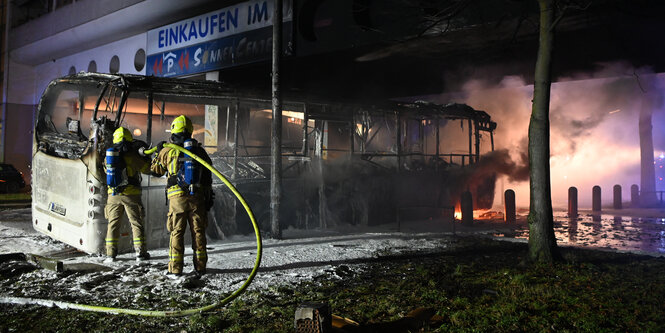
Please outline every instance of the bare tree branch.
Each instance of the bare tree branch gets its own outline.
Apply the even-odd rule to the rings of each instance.
[[[563,18],[565,15],[567,10],[570,9],[574,9],[582,11],[586,10],[591,6],[593,2],[591,1],[586,4],[586,6],[583,6],[577,3],[572,3],[575,1],[571,1],[564,5],[560,11],[561,14],[556,18],[548,30],[553,31],[558,24]]]
[[[462,0],[439,11],[437,14],[433,15],[433,22],[423,29],[417,36],[420,37],[426,34],[430,30],[435,27],[439,25],[444,21],[449,20],[456,16],[474,0]],[[444,32],[449,28],[450,24],[449,21]]]
[[[643,87],[641,83],[640,78],[639,76],[635,70],[633,70],[633,75],[636,79],[638,85],[640,89],[643,93],[646,93],[646,91]]]

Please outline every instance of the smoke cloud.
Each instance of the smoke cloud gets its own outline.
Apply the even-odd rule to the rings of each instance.
[[[605,205],[612,200],[612,187],[616,184],[622,185],[624,201],[630,198],[630,185],[640,183],[640,147],[638,125],[639,113],[646,93],[665,94],[665,74],[652,74],[648,68],[635,69],[624,63],[603,64],[595,71],[557,79],[551,89],[550,118],[551,174],[553,206],[566,207],[568,187],[578,187],[580,207],[584,208],[591,205],[591,190],[594,185],[601,186]],[[517,203],[521,207],[528,207],[529,197],[528,172],[528,127],[531,113],[533,86],[516,76],[507,76],[497,84],[491,84],[481,78],[472,78],[465,83],[461,92],[427,97],[432,101],[443,103],[452,102],[465,103],[476,109],[486,111],[498,125],[495,134],[495,152],[484,156],[481,162],[499,175],[496,198],[502,197],[502,191],[510,188],[515,190]],[[660,131],[665,122],[662,102],[650,106],[653,110],[653,127],[655,154],[659,155],[665,147],[665,131]],[[500,209],[500,202],[495,202],[495,209]]]

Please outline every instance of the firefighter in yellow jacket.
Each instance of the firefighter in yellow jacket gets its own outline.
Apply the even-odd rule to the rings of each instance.
[[[141,178],[140,173],[149,173],[150,161],[141,157],[133,145],[133,137],[127,129],[120,127],[113,133],[113,147],[107,150],[105,168],[107,179],[108,195],[105,210],[105,215],[108,221],[108,226],[106,238],[106,253],[109,261],[114,261],[117,254],[121,216],[126,212],[133,234],[133,243],[137,260],[149,259],[149,254],[146,247],[144,228],[144,209],[141,199]]]
[[[211,172],[199,163],[177,150],[166,147],[160,150],[156,158],[152,161],[151,170],[156,176],[167,175],[167,195],[169,206],[167,225],[170,235],[168,273],[178,275],[182,274],[183,269],[184,241],[184,235],[187,223],[191,228],[194,269],[197,275],[205,274],[207,259],[206,243],[207,212],[212,205],[212,183]],[[203,148],[192,137],[193,127],[190,119],[182,115],[174,119],[171,126],[171,143],[184,147],[205,161],[211,163],[209,156]]]

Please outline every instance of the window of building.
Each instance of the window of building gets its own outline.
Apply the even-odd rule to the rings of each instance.
[[[118,73],[120,64],[119,63],[119,57],[116,55],[114,55],[111,59],[109,66],[109,72],[113,74]]]
[[[13,0],[11,1],[6,1],[11,8],[11,27],[13,28],[28,22],[29,21],[37,18],[80,0]]]
[[[93,60],[91,60],[88,66],[87,72],[97,72],[97,65],[95,61]]]
[[[146,55],[144,49],[141,48],[136,52],[134,61],[134,65],[137,72],[140,72],[144,68],[146,60]]]

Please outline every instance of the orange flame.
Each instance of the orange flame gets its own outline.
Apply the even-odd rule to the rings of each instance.
[[[459,202],[455,205],[454,212],[454,219],[457,220],[461,220],[462,218],[461,207]]]
[[[484,209],[477,209],[473,211],[473,220],[490,220],[498,218],[503,218],[503,212],[496,212]],[[455,205],[454,212],[454,219],[461,221],[462,217],[461,206],[459,202]]]

